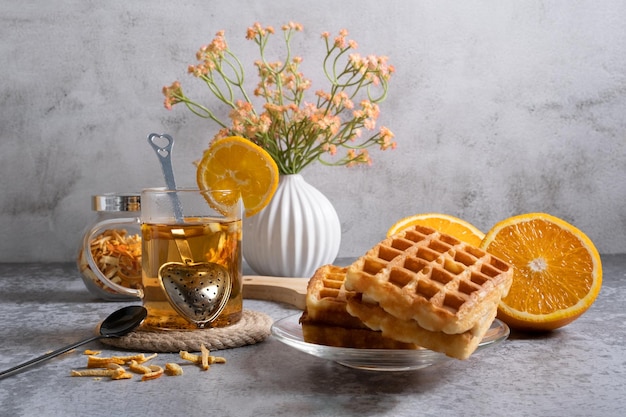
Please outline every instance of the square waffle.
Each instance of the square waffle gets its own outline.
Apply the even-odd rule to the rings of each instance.
[[[346,310],[346,306],[347,292],[343,284],[346,276],[347,267],[341,267],[333,265],[325,265],[317,269],[307,286],[306,306],[306,310],[309,320],[338,326],[355,328],[364,327],[360,320],[349,314]]]
[[[347,298],[356,294],[346,290],[343,284],[345,280],[347,268],[333,265],[324,265],[318,269],[310,280],[307,287],[306,308],[300,319],[303,332],[303,337],[306,342],[330,346],[358,348],[403,349],[414,349],[418,347],[411,343],[400,342],[383,336],[381,332],[372,330],[357,318],[349,314],[346,309]]]
[[[469,331],[472,335],[481,337],[487,329],[484,325],[486,318],[493,320],[499,301],[508,291],[512,282],[512,268],[503,261],[479,249],[425,226],[415,226],[382,241],[349,267],[344,285],[347,290],[363,294],[362,301],[378,305],[388,314],[402,321],[415,321],[417,326],[427,331],[458,335]],[[364,313],[357,314],[356,307],[351,313],[356,315],[365,323],[371,322]]]
[[[424,329],[414,320],[401,320],[388,313],[377,304],[364,302],[360,299],[361,293],[349,298],[347,307],[348,311],[358,317],[362,317],[365,324],[372,329],[381,331],[384,336],[407,343],[417,343],[424,348],[443,353],[451,357],[459,359],[466,359],[475,351],[494,319],[497,311],[495,307],[476,324],[472,330],[457,334],[450,334],[442,332],[435,332]]]

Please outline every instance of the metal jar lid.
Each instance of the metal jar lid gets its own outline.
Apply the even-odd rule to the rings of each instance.
[[[126,211],[131,212],[140,211],[141,207],[140,200],[140,193],[106,193],[108,194],[97,195],[93,196],[92,205],[93,210],[111,212],[122,212]]]

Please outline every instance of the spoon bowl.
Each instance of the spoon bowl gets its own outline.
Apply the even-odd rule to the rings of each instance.
[[[116,311],[111,314],[104,320],[100,326],[99,332],[102,338],[119,337],[125,335],[137,327],[144,320],[147,315],[147,310],[141,306],[127,306]]]

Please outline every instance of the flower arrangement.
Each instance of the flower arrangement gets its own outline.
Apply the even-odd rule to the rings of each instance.
[[[318,90],[306,101],[306,95],[313,84],[299,70],[302,58],[292,54],[291,43],[294,33],[304,30],[301,24],[290,22],[282,27],[286,50],[285,60],[270,61],[266,55],[267,44],[275,31],[271,26],[263,27],[258,23],[247,29],[246,39],[254,41],[258,46],[261,58],[254,63],[260,79],[252,95],[263,102],[262,107],[255,108],[253,100],[244,87],[244,68],[241,62],[229,48],[223,31],[219,31],[210,44],[202,47],[196,54],[198,64],[188,66],[188,72],[206,83],[212,94],[230,108],[229,123],[222,121],[210,108],[191,99],[184,93],[179,81],[163,88],[165,107],[170,110],[174,104],[184,103],[194,114],[214,121],[221,128],[213,140],[233,135],[243,136],[265,149],[277,163],[281,174],[295,174],[314,161],[329,165],[347,165],[372,164],[367,148],[378,145],[381,150],[395,149],[394,134],[384,126],[377,129],[376,123],[380,113],[378,104],[385,100],[394,67],[387,63],[388,57],[371,55],[364,57],[353,51],[357,48],[356,42],[347,38],[348,33],[344,28],[333,40],[327,31],[321,35],[325,45],[323,71],[329,83],[329,90]]]

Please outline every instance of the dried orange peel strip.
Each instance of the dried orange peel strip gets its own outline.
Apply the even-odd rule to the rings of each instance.
[[[164,369],[161,367],[157,365],[149,365],[149,369],[150,371],[145,373],[142,377],[142,381],[144,381],[153,380],[161,377],[164,373]]]
[[[222,357],[210,355],[210,351],[203,345],[201,347],[201,355],[192,354],[187,351],[180,351],[179,354],[181,359],[189,361],[193,363],[201,366],[203,370],[208,370],[211,364],[226,364],[226,359]]]

